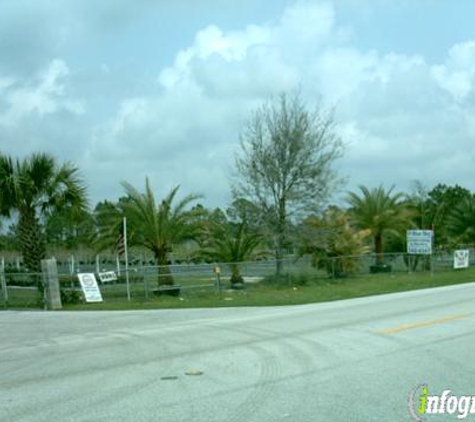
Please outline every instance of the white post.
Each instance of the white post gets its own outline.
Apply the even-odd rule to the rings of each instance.
[[[71,275],[74,275],[75,265],[75,260],[74,255],[71,255],[70,258],[70,271]]]
[[[124,217],[123,221],[124,241],[125,262],[126,283],[127,291],[127,298],[130,302],[130,287],[129,282],[128,261],[128,255],[127,228],[126,217]]]
[[[117,277],[121,276],[120,275],[120,259],[118,254],[116,254],[116,261],[117,273]]]
[[[99,254],[96,254],[96,273],[99,274],[100,272],[100,263]]]
[[[5,272],[5,264],[4,257],[2,257],[0,264],[0,280],[3,292],[4,304],[6,308],[8,301],[8,291],[6,283]]]

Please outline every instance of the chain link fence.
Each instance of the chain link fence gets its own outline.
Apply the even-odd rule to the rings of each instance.
[[[58,265],[58,274],[63,304],[78,302],[82,296],[77,273],[95,273],[104,301],[122,301],[127,298],[138,301],[149,301],[160,295],[172,294],[183,297],[214,293],[233,288],[246,288],[252,294],[251,287],[268,283],[277,283],[290,286],[312,283],[326,282],[330,279],[367,278],[379,273],[388,273],[392,275],[423,272],[430,273],[453,271],[453,251],[436,251],[433,255],[427,256],[402,253],[378,255],[372,254],[360,256],[324,257],[316,258],[311,256],[291,257],[282,260],[282,272],[276,276],[276,261],[272,259],[237,263],[204,263],[161,266],[145,265],[141,262],[130,263],[127,275],[123,263],[111,261],[98,263],[91,261],[73,267],[67,263]],[[28,273],[15,266],[1,265],[0,270],[0,306],[4,308],[44,308],[44,290],[41,273]],[[240,285],[231,284],[232,274],[237,270],[244,282]],[[474,265],[475,249],[470,249],[471,265]],[[101,281],[103,273],[115,274],[107,280]]]

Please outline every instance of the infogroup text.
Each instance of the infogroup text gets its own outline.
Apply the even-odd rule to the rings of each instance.
[[[466,418],[470,415],[475,415],[475,396],[462,396],[452,395],[452,391],[448,389],[444,390],[441,395],[433,395],[429,394],[429,388],[427,384],[421,384],[411,392],[409,400],[409,410],[413,418],[417,421],[425,421],[424,415],[439,415],[443,414],[454,415],[457,419],[461,420]]]

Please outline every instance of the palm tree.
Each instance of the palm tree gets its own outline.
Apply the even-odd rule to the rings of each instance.
[[[0,153],[0,212],[3,216],[10,217],[14,212],[18,213],[18,227],[20,247],[26,268],[32,272],[41,272],[41,260],[46,256],[46,248],[42,220],[47,214],[55,210],[60,210],[68,208],[75,212],[83,212],[87,209],[86,189],[82,181],[78,176],[78,169],[70,163],[66,163],[60,166],[51,155],[43,153],[34,154],[20,161]]]
[[[301,227],[301,242],[299,255],[312,254],[312,265],[319,268],[326,269],[330,276],[345,276],[349,274],[354,274],[358,270],[359,262],[355,257],[368,253],[370,249],[366,244],[366,240],[370,233],[368,229],[362,230],[354,228],[351,224],[350,214],[336,207],[329,207],[322,216],[312,216],[306,219]]]
[[[350,192],[347,200],[350,205],[350,212],[358,228],[369,230],[374,241],[374,249],[377,257],[376,261],[378,265],[384,263],[384,234],[392,234],[396,235],[410,224],[410,212],[406,204],[403,200],[405,195],[402,193],[393,193],[394,186],[387,191],[381,186],[377,188],[369,189],[360,185],[361,195]]]
[[[471,243],[475,243],[475,195],[471,195],[464,198],[452,209],[447,218],[447,227],[449,232],[458,242]]]
[[[126,198],[118,204],[122,215],[126,216],[128,229],[128,245],[133,246],[140,246],[149,250],[153,253],[159,269],[158,284],[173,284],[173,280],[168,267],[170,254],[173,245],[185,240],[194,238],[197,234],[197,227],[193,223],[197,211],[189,210],[188,206],[201,196],[192,194],[187,196],[174,205],[173,204],[180,186],[175,187],[161,202],[157,203],[148,179],[146,177],[145,190],[144,194],[140,192],[130,184],[126,182],[121,183],[126,193]],[[109,234],[114,232],[116,239],[120,222],[116,219],[115,224],[109,225]]]
[[[213,221],[209,226],[205,228],[205,234],[206,240],[201,254],[216,261],[228,264],[231,270],[231,284],[242,283],[243,279],[240,273],[239,264],[251,258],[262,240],[262,236],[257,231],[250,231],[245,220],[237,224],[232,224],[228,222],[223,222]]]

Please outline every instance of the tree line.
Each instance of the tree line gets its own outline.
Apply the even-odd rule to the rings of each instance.
[[[209,261],[237,263],[260,255],[275,256],[277,276],[282,270],[281,261],[288,249],[313,256],[315,265],[325,265],[325,258],[375,252],[379,265],[384,263],[384,252],[403,252],[405,248],[405,231],[411,228],[434,229],[436,246],[475,243],[475,195],[463,187],[440,184],[429,190],[420,182],[415,182],[411,193],[396,192],[394,188],[360,186],[357,191],[347,193],[343,206],[330,205],[331,196],[342,188],[343,181],[335,169],[335,162],[343,155],[345,146],[337,133],[332,111],[319,106],[313,110],[308,108],[298,93],[283,94],[254,111],[242,131],[233,170],[235,174],[232,185],[233,199],[227,208],[208,209],[202,205],[200,195],[190,194],[180,198],[178,185],[164,196],[158,197],[147,178],[143,190],[123,181],[124,195],[116,201],[102,200],[91,209],[86,198],[87,189],[77,166],[71,163],[60,163],[49,153],[36,153],[18,160],[0,152],[0,212],[11,225],[4,228],[0,241],[2,249],[21,250],[24,264],[29,271],[40,272],[40,262],[51,247],[73,250],[83,247],[100,251],[115,248],[123,217],[127,217],[129,246],[145,248],[152,253],[156,264],[160,266],[162,283],[173,283],[172,277],[167,269],[173,249],[184,242],[194,245],[195,258]],[[351,271],[351,261],[341,260],[342,271]],[[233,265],[233,281],[240,281],[239,267]]]

